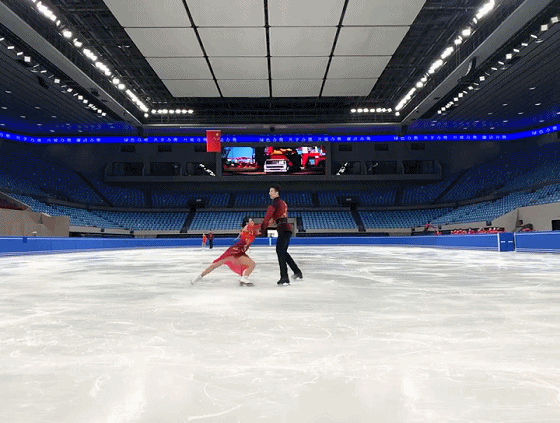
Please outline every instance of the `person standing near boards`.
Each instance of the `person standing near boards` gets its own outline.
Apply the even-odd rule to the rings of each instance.
[[[266,230],[271,220],[275,221],[278,234],[276,246],[276,250],[280,271],[280,280],[276,283],[280,286],[287,286],[291,284],[288,276],[287,265],[294,271],[293,279],[303,279],[302,273],[298,266],[287,251],[292,233],[292,226],[287,222],[288,213],[288,209],[287,205],[283,200],[279,198],[281,188],[277,185],[272,185],[269,189],[269,195],[273,202],[268,208],[260,229],[261,234],[266,234]]]
[[[212,231],[210,231],[207,236],[209,247],[209,249],[213,249],[213,243],[214,235]]]

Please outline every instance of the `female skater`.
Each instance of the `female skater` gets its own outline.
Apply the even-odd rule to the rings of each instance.
[[[242,225],[243,228],[237,241],[230,247],[206,269],[199,275],[196,276],[191,282],[193,285],[201,280],[205,276],[223,264],[225,264],[242,277],[239,280],[241,286],[253,286],[253,283],[249,282],[248,278],[254,269],[256,264],[246,253],[259,231],[250,217],[246,216],[243,220]]]

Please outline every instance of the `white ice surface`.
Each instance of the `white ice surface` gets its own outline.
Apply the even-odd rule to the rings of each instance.
[[[13,423],[236,422],[444,422],[560,422],[560,255],[443,250],[394,247],[293,247],[289,250],[302,269],[305,279],[286,287],[275,286],[279,275],[273,247],[253,247],[249,254],[259,264],[251,278],[256,287],[238,287],[236,275],[224,266],[208,276],[198,285],[191,286],[189,280],[223,251],[195,248],[112,251],[0,258],[0,421]]]

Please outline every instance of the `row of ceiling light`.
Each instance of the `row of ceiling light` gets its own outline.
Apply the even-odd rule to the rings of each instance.
[[[42,1],[35,0],[31,0],[35,5],[38,12],[51,21],[60,29],[60,34],[71,43],[79,51],[88,59],[91,61],[96,69],[110,79],[111,83],[120,91],[124,91],[131,101],[135,104],[137,108],[143,112],[145,117],[148,117],[149,108],[146,104],[146,101],[140,98],[130,89],[126,85],[115,71],[110,69],[100,58],[98,54],[90,47],[85,46],[83,41],[80,38],[70,27],[62,25],[61,21],[57,17]],[[189,113],[193,113],[191,110]]]
[[[554,25],[560,22],[560,16],[552,16],[549,22],[545,23],[540,26],[540,34],[531,34],[529,39],[523,42],[509,53],[507,53],[503,59],[497,61],[494,65],[489,67],[484,73],[485,74],[478,77],[478,81],[470,85],[466,89],[459,92],[447,103],[438,110],[438,114],[444,114],[451,108],[456,106],[471,92],[480,89],[480,85],[485,82],[488,77],[493,73],[501,69],[518,54],[525,48],[529,46],[531,42],[540,43],[544,41],[538,36],[550,29]]]
[[[107,114],[102,108],[98,107],[76,91],[74,88],[68,86],[62,82],[61,78],[56,76],[31,58],[31,56],[27,55],[16,47],[14,43],[8,42],[4,36],[0,36],[0,42],[6,44],[7,49],[13,52],[17,58],[22,58],[25,64],[30,67],[30,71],[48,79],[53,81],[54,84],[60,86],[60,92],[66,94],[70,94],[87,106],[84,106],[105,117]]]
[[[395,112],[395,116],[400,116],[400,112],[410,101],[417,92],[423,88],[431,77],[445,64],[447,59],[451,56],[460,45],[473,34],[475,28],[479,21],[493,10],[495,6],[495,0],[490,0],[481,7],[471,21],[470,25],[459,32],[452,45],[447,46],[441,53],[439,58],[433,62],[428,70],[424,75],[408,92],[399,102],[394,108]],[[360,109],[352,109],[351,112],[353,113]]]

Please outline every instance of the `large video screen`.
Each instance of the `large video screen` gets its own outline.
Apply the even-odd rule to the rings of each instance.
[[[304,146],[292,147],[276,146],[240,147],[236,146],[230,147],[222,147],[222,172],[224,176],[229,175],[325,175],[326,154],[324,146]]]

